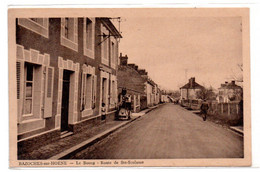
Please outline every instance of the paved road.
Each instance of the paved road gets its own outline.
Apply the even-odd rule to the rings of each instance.
[[[70,158],[77,159],[145,159],[190,158],[239,158],[243,157],[243,138],[232,132],[208,121],[204,121],[199,117],[191,112],[177,105],[169,104],[165,104],[138,119],[126,127],[121,129],[94,145],[76,154]]]

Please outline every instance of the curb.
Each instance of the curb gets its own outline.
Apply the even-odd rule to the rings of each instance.
[[[136,118],[132,119],[129,121],[127,121],[109,129],[85,141],[62,152],[49,158],[48,160],[55,160],[64,159],[68,158],[77,152],[82,150],[92,145],[106,137],[114,132],[119,129],[123,127],[141,117],[142,116],[137,116]],[[157,108],[159,106],[152,108],[146,111],[145,114]]]
[[[234,132],[240,135],[240,136],[244,136],[243,130],[237,129],[236,127],[233,127],[231,126],[228,129],[233,132]],[[191,110],[188,110],[189,111],[198,116],[197,114],[197,111],[191,111]],[[185,108],[184,108],[185,109]],[[187,110],[187,109],[186,110]]]
[[[97,135],[81,143],[66,150],[60,153],[49,158],[48,160],[52,160],[65,159],[69,157],[77,152],[82,150],[92,145],[106,137],[114,132],[120,128],[121,128],[141,117],[142,116],[138,116],[135,118],[130,120],[116,126],[105,131],[104,132]],[[143,113],[145,113],[145,114],[158,107],[155,107],[150,109]]]
[[[140,118],[140,116],[128,121],[127,121],[109,129],[87,140],[82,142],[77,145],[70,148],[60,153],[49,158],[48,160],[54,160],[65,159],[69,157],[77,152],[82,150],[90,146],[106,137],[114,132],[120,128],[121,128],[126,125],[134,121],[139,118]]]
[[[230,127],[229,129],[243,136],[244,135],[243,131],[234,127]]]

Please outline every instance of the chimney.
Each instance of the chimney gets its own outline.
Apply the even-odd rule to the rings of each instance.
[[[138,69],[138,65],[135,65],[135,69],[137,72]]]
[[[191,88],[192,88],[196,85],[194,84],[195,82],[195,77],[191,77],[189,80],[190,89]]]
[[[136,64],[128,64],[128,66],[134,69],[135,65]]]
[[[136,70],[137,72],[138,70],[138,66],[135,64],[128,64],[128,66]]]
[[[145,69],[139,69],[138,72],[140,75],[147,75],[147,71],[146,73]]]
[[[119,56],[120,60],[120,65],[125,66],[127,65],[128,59],[127,55],[123,56],[122,57],[122,53],[120,53],[120,58]]]

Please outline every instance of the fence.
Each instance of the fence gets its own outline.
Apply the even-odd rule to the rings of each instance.
[[[225,119],[230,120],[242,120],[243,118],[243,111],[242,113],[239,106],[239,102],[220,103],[217,102],[209,102],[209,107],[208,114],[215,115],[217,115]]]

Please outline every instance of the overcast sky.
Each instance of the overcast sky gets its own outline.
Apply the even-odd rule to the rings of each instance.
[[[198,83],[207,87],[211,85],[216,89],[229,78],[234,73],[239,72],[237,65],[238,63],[242,64],[242,44],[241,21],[241,17],[198,17],[154,18],[123,18],[121,24],[121,30],[123,38],[120,41],[119,50],[123,55],[127,54],[129,63],[134,63],[148,71],[148,75],[159,85],[167,89],[176,89],[185,84],[190,77],[195,77]]]

